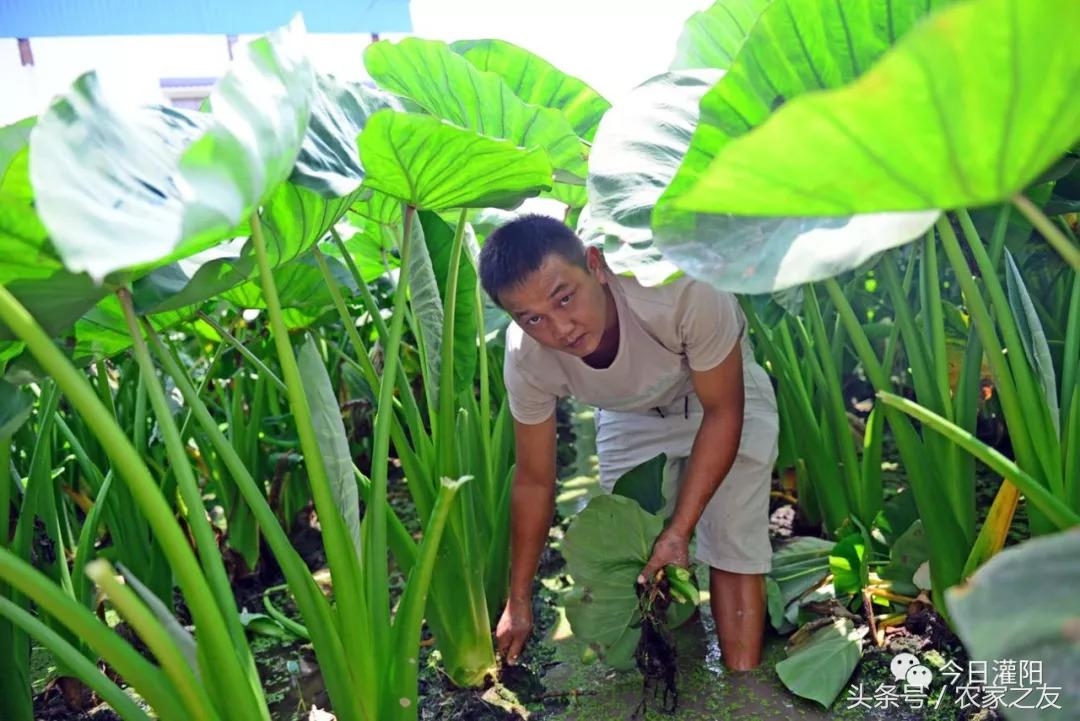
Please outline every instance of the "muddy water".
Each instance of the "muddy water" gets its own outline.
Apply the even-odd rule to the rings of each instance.
[[[782,639],[771,635],[767,640],[763,662],[758,669],[748,672],[731,672],[723,667],[712,621],[705,606],[700,621],[693,621],[675,634],[679,656],[678,707],[674,716],[659,712],[660,700],[647,695],[650,707],[639,719],[677,719],[687,721],[715,721],[723,719],[756,719],[760,721],[778,721],[790,719],[822,720],[833,718],[818,705],[795,696],[784,687],[773,670],[775,663],[784,657]],[[632,716],[642,699],[642,678],[636,671],[617,673],[598,664],[583,666],[580,660],[581,644],[571,636],[551,641],[557,648],[559,663],[548,671],[544,680],[548,694],[564,695],[570,701],[565,711],[555,718],[568,720],[622,721]],[[560,634],[558,627],[552,635]]]
[[[769,632],[766,639],[763,662],[758,669],[748,672],[731,672],[723,666],[708,602],[703,598],[700,618],[691,621],[675,633],[679,662],[679,700],[677,712],[673,716],[660,713],[660,699],[648,698],[650,706],[638,719],[678,719],[688,721],[716,721],[722,719],[756,719],[763,721],[795,719],[822,720],[833,717],[816,704],[795,696],[782,685],[773,668],[784,656],[784,639]],[[586,665],[581,662],[583,644],[574,637],[560,609],[560,618],[547,634],[546,643],[556,649],[555,663],[543,676],[548,695],[568,699],[567,709],[556,717],[565,720],[620,721],[631,718],[642,699],[642,681],[639,672],[615,672],[600,664]],[[575,436],[576,460],[560,482],[557,506],[565,519],[581,510],[592,496],[600,492],[596,482],[597,468],[593,415],[590,409],[576,409],[572,417]]]

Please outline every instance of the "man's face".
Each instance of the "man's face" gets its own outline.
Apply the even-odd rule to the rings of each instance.
[[[607,283],[603,262],[598,249],[589,247],[586,255],[588,270],[569,262],[557,253],[550,253],[537,269],[520,284],[498,294],[501,304],[526,333],[544,346],[582,358],[596,350],[610,321],[607,294],[604,289]]]

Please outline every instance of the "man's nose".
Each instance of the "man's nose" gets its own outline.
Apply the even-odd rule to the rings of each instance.
[[[560,340],[565,341],[572,340],[575,325],[571,319],[567,318],[555,318],[555,331]]]

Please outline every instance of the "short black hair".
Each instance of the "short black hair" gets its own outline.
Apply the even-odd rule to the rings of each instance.
[[[551,217],[535,214],[528,214],[502,225],[487,237],[479,256],[479,273],[482,286],[494,303],[501,306],[498,294],[523,282],[529,275],[537,270],[549,254],[555,253],[561,256],[568,262],[587,270],[584,243],[565,223]]]

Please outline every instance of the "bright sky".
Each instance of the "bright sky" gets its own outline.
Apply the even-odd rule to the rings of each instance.
[[[637,84],[666,69],[674,53],[675,44],[686,17],[710,4],[710,0],[666,0],[661,3],[643,0],[411,0],[414,35],[439,39],[501,38],[535,52],[570,74],[580,77],[614,102]],[[134,102],[160,102],[158,82],[161,77],[207,77],[220,75],[229,63],[224,36],[181,36],[31,38],[35,66],[21,67],[16,40],[0,38],[0,124],[6,124],[40,111],[81,72],[96,68],[106,86]],[[349,79],[363,75],[361,54],[368,41],[365,36],[320,34],[310,37],[310,52],[318,68]],[[382,35],[389,40],[398,35]]]

